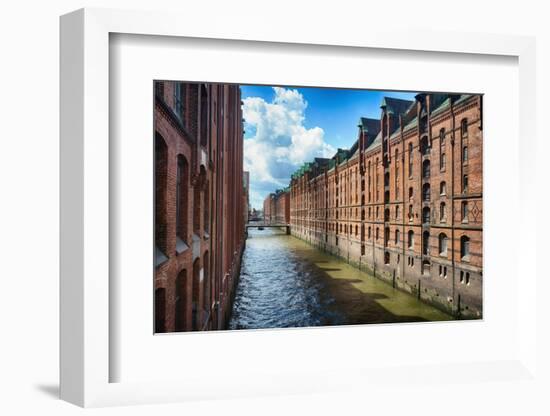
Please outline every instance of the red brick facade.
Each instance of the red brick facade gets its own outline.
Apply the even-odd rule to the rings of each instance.
[[[380,120],[364,118],[360,119],[358,138],[350,150],[339,150],[332,159],[317,159],[304,165],[292,178],[290,196],[290,218],[292,234],[341,257],[427,302],[438,306],[458,316],[482,317],[482,96],[475,95],[419,94],[414,102],[389,98],[382,100]]]
[[[269,194],[264,200],[263,206],[264,214],[264,221],[267,223],[290,224],[290,193],[288,189],[285,190],[278,190],[274,193]]]
[[[239,272],[241,255],[244,247],[245,205],[246,196],[243,185],[243,134],[240,90],[237,85],[166,82],[155,82],[155,107],[154,114],[155,138],[155,332],[169,332],[225,328],[230,313],[232,293]]]

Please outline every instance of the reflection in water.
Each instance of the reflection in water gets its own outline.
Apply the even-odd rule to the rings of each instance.
[[[387,284],[333,256],[323,252],[294,237],[286,235],[277,229],[267,228],[263,230],[251,229],[243,257],[240,279],[237,289],[229,329],[254,329],[394,322],[449,320],[450,316],[418,300],[414,296],[398,291]]]

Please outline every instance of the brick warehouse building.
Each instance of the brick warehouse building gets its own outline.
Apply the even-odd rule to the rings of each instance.
[[[288,188],[286,189],[279,189],[274,193],[270,193],[264,200],[263,206],[264,214],[264,221],[267,223],[290,224],[290,192]]]
[[[155,332],[168,332],[225,328],[230,314],[233,289],[239,273],[241,256],[244,248],[244,203],[246,196],[243,188],[243,132],[240,90],[238,85],[191,83],[165,81],[155,83],[155,107],[154,111],[155,141]]]
[[[482,97],[477,95],[419,94],[414,101],[386,98],[381,102],[381,119],[360,118],[357,140],[349,150],[339,149],[331,159],[319,158],[305,164],[292,176],[290,196],[292,234],[344,259],[401,289],[414,294],[425,301],[460,317],[482,317]]]

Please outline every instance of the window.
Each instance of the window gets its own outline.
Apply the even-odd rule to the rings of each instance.
[[[407,244],[409,249],[412,249],[414,245],[414,233],[411,229],[408,233],[408,239]]]
[[[384,220],[385,222],[389,222],[390,220],[390,209],[388,208],[386,208],[384,212]]]
[[[430,144],[429,140],[427,136],[424,136],[421,140],[421,151],[423,155],[428,155],[430,151]]]
[[[468,217],[469,211],[468,206],[468,202],[464,201],[461,204],[461,211],[462,221],[463,223],[467,223],[468,221]]]
[[[155,242],[156,248],[164,254],[159,256],[156,263],[159,264],[168,258],[164,255],[167,251],[167,219],[166,214],[167,182],[168,148],[166,143],[160,134],[156,133],[155,138],[155,216],[154,220],[155,224]]]
[[[184,122],[184,116],[185,94],[185,88],[186,88],[185,84],[178,82],[174,83],[174,106],[173,110],[176,115],[180,120],[180,121]]]
[[[440,141],[440,147],[443,148],[445,144],[445,130],[443,127],[440,131],[439,135]]]
[[[400,232],[397,228],[395,231],[395,245],[398,245],[400,242]]]
[[[398,220],[400,216],[400,206],[398,205],[396,205],[395,210],[395,216],[396,220]]]
[[[409,143],[408,150],[408,165],[409,177],[412,177],[413,173],[413,156],[412,158],[413,150],[413,144],[411,143]]]
[[[409,200],[411,200],[413,197],[413,188],[411,187],[409,187],[408,196],[409,196]]]
[[[445,153],[441,153],[440,158],[440,169],[441,171],[445,170],[446,166],[446,155]]]
[[[424,207],[422,211],[422,219],[424,224],[426,224],[430,223],[430,208],[428,207]]]
[[[447,234],[441,233],[439,236],[439,255],[443,257],[446,257],[447,255],[447,251],[448,239],[446,235]]]
[[[428,231],[424,231],[423,235],[422,236],[423,254],[425,255],[429,255],[429,243],[430,235]]]
[[[379,228],[377,227],[375,231],[376,231],[375,238],[377,241],[379,238]]]
[[[443,180],[440,184],[440,195],[446,195],[446,182],[444,181]]]
[[[413,205],[411,204],[410,203],[408,213],[409,221],[412,222],[413,220]]]
[[[371,237],[371,228],[369,225],[368,232],[368,238],[370,241]]]
[[[467,164],[468,160],[468,147],[466,146],[464,146],[462,150],[462,162],[463,164]]]
[[[386,251],[384,254],[384,263],[385,265],[389,265],[390,263],[390,253]]]
[[[461,256],[462,260],[466,260],[465,261],[469,260],[470,252],[470,238],[466,236],[462,236],[460,240],[460,244]]]
[[[445,202],[441,202],[440,205],[440,222],[445,222],[446,220],[446,206]]]
[[[423,163],[422,177],[425,179],[429,179],[430,177],[430,162],[429,160],[425,160]]]
[[[422,189],[423,201],[428,202],[426,201],[430,201],[431,196],[430,185],[429,183],[425,183]]]
[[[183,155],[178,155],[177,160],[176,199],[176,234],[183,242],[187,242],[188,226],[187,214],[188,208],[188,194],[189,190],[188,179],[188,164]]]
[[[461,120],[461,135],[463,138],[467,138],[468,136],[468,122],[466,118]]]
[[[468,190],[468,175],[463,175],[462,181],[463,191],[465,194]]]
[[[471,273],[467,272],[465,274],[465,283],[466,285],[470,285],[470,274]]]

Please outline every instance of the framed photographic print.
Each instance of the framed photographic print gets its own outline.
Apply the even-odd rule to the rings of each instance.
[[[229,25],[206,28],[197,21],[181,26],[181,17],[173,14],[86,9],[61,17],[61,397],[82,407],[349,390],[383,396],[391,383],[394,394],[412,394],[409,389],[450,382],[470,384],[497,398],[497,383],[535,382],[536,315],[536,269],[528,261],[520,276],[518,264],[530,254],[526,243],[534,234],[533,216],[526,215],[531,187],[534,113],[527,110],[535,93],[533,38],[461,33],[431,33],[347,29],[329,37],[320,28],[305,35],[297,29],[280,32],[268,25],[245,36],[233,34]],[[520,218],[520,228],[503,228],[508,217]]]

